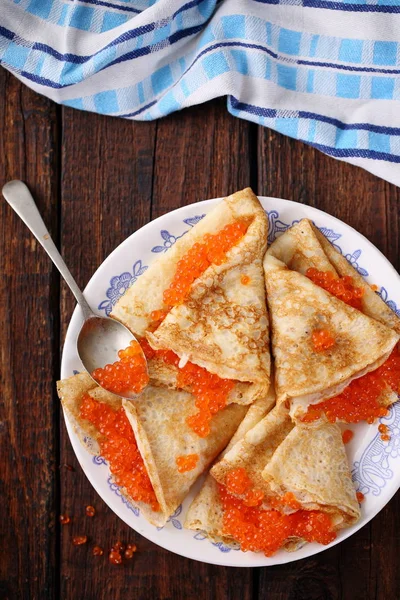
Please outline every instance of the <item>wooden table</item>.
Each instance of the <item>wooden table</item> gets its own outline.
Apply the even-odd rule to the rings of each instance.
[[[0,441],[1,445],[0,598],[87,599],[181,600],[200,599],[224,600],[277,599],[287,600],[400,598],[400,493],[370,523],[346,541],[314,557],[269,569],[241,569],[210,566],[176,556],[143,539],[119,520],[95,493],[75,459],[66,431],[55,388],[60,371],[60,352],[75,301],[42,249],[5,202],[0,202],[0,250],[1,394]],[[62,108],[26,88],[4,70],[0,70],[0,185],[16,177],[28,182],[50,231],[82,288],[107,255],[134,230],[167,211],[203,199],[226,195],[250,184],[256,193],[287,198],[320,208],[350,224],[366,236],[399,268],[400,190],[358,168],[331,159],[308,146],[228,115],[224,99],[199,106],[153,123],[135,123]],[[89,545],[77,548],[71,543],[72,535],[84,534],[107,549],[118,539],[134,542],[139,546],[135,560],[121,568],[110,565],[106,557],[92,557]],[[59,522],[60,512],[72,516],[72,523],[62,527]],[[97,515],[92,519],[85,517],[85,505],[94,505]]]

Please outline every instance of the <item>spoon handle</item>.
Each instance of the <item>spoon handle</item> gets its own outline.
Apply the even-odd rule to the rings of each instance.
[[[81,308],[85,320],[93,316],[93,312],[84,297],[55,245],[44,223],[33,198],[27,186],[21,181],[16,180],[6,183],[2,190],[3,196],[41,244],[57,268],[72,292]]]

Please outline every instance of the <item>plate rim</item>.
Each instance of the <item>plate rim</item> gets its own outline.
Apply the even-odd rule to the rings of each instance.
[[[327,550],[346,540],[370,522],[388,504],[400,487],[400,477],[381,508],[376,512],[363,518],[356,524],[346,530],[342,530],[341,535],[328,545],[309,544],[310,549],[305,556],[296,557],[296,553],[286,553],[285,559],[263,565],[257,564],[244,564],[230,563],[227,554],[221,554],[221,559],[225,556],[225,560],[211,559],[192,555],[191,551],[185,553],[177,548],[172,536],[162,540],[156,539],[156,534],[158,530],[154,527],[154,536],[140,530],[140,526],[136,528],[128,520],[122,506],[115,504],[104,497],[92,471],[83,465],[80,454],[88,453],[80,443],[67,416],[63,409],[64,418],[68,436],[76,457],[85,475],[96,492],[111,510],[128,526],[153,543],[177,555],[197,561],[215,565],[240,568],[271,567],[281,564],[286,564],[311,557]],[[179,213],[183,213],[191,208],[209,206],[223,200],[222,197],[195,202],[166,212],[145,224],[127,237],[115,247],[96,269],[84,288],[84,293],[94,282],[99,270],[109,265],[113,260],[114,255],[122,250],[131,243],[132,238],[139,233],[153,228],[167,217],[179,217]],[[297,211],[299,207],[305,207],[306,210],[335,222],[342,228],[348,229],[355,236],[362,239],[366,247],[383,259],[393,276],[399,281],[400,276],[388,258],[364,235],[340,219],[318,208],[298,202],[276,197],[258,195],[260,202],[267,201],[282,203],[288,207],[295,206]],[[71,376],[65,372],[66,353],[65,348],[69,345],[73,327],[73,322],[79,315],[80,307],[76,304],[69,321],[63,345],[60,366],[60,378]],[[265,558],[270,561],[275,557]],[[153,260],[158,260],[156,255]],[[97,307],[94,312],[99,312]],[[253,553],[241,553],[249,555]]]

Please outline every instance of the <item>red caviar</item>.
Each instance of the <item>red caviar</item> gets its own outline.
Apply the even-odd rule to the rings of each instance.
[[[134,434],[123,408],[115,410],[105,403],[99,402],[86,394],[82,400],[80,411],[80,417],[89,421],[97,428],[101,435],[99,442],[101,454],[108,461],[110,470],[113,475],[117,485],[125,488],[133,500],[150,504],[153,510],[159,510],[158,503],[144,463],[137,446]]]
[[[362,503],[363,502],[365,498],[364,494],[358,491],[357,493],[356,491],[356,496],[359,503]]]
[[[350,442],[353,438],[354,437],[354,433],[352,430],[348,429],[346,429],[342,434],[342,439],[344,444],[346,444]]]
[[[364,294],[363,288],[354,285],[353,278],[349,276],[339,277],[333,273],[328,271],[324,272],[314,268],[308,268],[306,274],[306,276],[319,286],[321,287],[347,304],[359,310],[362,308],[362,302],[361,300]]]
[[[104,552],[102,548],[101,547],[96,545],[96,546],[93,547],[92,552],[93,556],[102,556]]]
[[[122,564],[122,557],[119,551],[111,551],[109,554],[109,561],[111,564],[118,565]]]
[[[241,278],[241,283],[244,285],[248,285],[250,282],[251,281],[249,276],[245,275],[242,275]]]
[[[66,515],[62,514],[59,518],[61,524],[64,525],[69,524],[71,521],[70,517]]]
[[[103,368],[98,368],[93,371],[92,376],[102,387],[116,394],[127,392],[139,393],[147,384],[149,380],[146,363],[142,351],[140,344],[133,339],[128,347],[118,352],[119,360],[112,364],[108,364]]]
[[[194,415],[187,418],[187,425],[200,437],[207,437],[210,432],[210,423],[213,415],[223,409],[226,405],[229,394],[235,385],[235,381],[221,378],[214,374],[210,373],[205,369],[188,361],[185,366],[179,369],[176,387],[189,390],[195,397],[195,402],[198,412]],[[178,367],[180,359],[175,353],[169,350],[153,350],[145,338],[140,341],[145,356],[149,360],[155,357],[161,358],[164,362]]]
[[[333,530],[333,525],[329,516],[319,511],[311,511],[299,510],[289,515],[283,514],[276,510],[264,510],[258,507],[249,507],[241,500],[231,495],[224,486],[218,486],[224,512],[223,521],[223,533],[231,536],[240,543],[242,551],[261,551],[267,556],[271,556],[285,544],[289,537],[300,537],[309,542],[316,542],[327,545],[336,538],[336,534]]]
[[[327,350],[335,344],[335,341],[328,330],[321,329],[317,329],[312,332],[312,340],[315,351],[320,352]]]
[[[136,545],[128,544],[124,553],[124,557],[127,559],[129,559],[133,558],[134,553],[138,550],[137,549]]]
[[[178,472],[183,473],[193,470],[196,466],[199,459],[199,454],[188,454],[190,455],[176,457],[176,461],[177,467]]]
[[[251,507],[259,506],[262,502],[264,498],[264,493],[261,489],[254,488],[247,491],[243,500],[243,502],[246,506]]]
[[[82,545],[87,543],[87,539],[88,539],[86,535],[82,536],[77,536],[73,537],[73,544],[79,546],[77,545]]]
[[[378,427],[378,430],[381,435],[381,437],[380,435],[382,441],[389,441],[391,438],[389,434],[389,430],[390,431],[388,426],[384,424],[380,424]]]
[[[75,470],[73,466],[69,464],[64,464],[64,467],[69,471],[74,472]]]
[[[95,508],[93,506],[87,505],[85,511],[87,516],[89,517],[93,517],[95,514]]]
[[[398,394],[400,390],[400,352],[398,344],[388,358],[379,368],[351,382],[339,395],[309,407],[308,411],[302,419],[303,423],[318,420],[324,412],[329,422],[333,422],[337,420],[354,423],[365,420],[369,423],[373,423],[376,418],[386,416],[389,410],[379,403],[382,396],[389,388]]]
[[[248,490],[252,487],[252,482],[247,473],[246,469],[240,467],[234,468],[229,471],[226,476],[225,483],[227,489],[229,493],[240,495],[244,494]]]
[[[220,265],[225,261],[227,252],[243,237],[247,230],[249,224],[244,221],[238,221],[226,226],[216,234],[206,234],[201,242],[195,243],[181,259],[177,264],[176,272],[170,285],[164,292],[163,299],[166,306],[172,307],[184,301],[190,290],[191,286],[196,279],[201,276],[208,267],[212,264]]]

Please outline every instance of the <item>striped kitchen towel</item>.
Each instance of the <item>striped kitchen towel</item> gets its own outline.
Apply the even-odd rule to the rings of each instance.
[[[231,113],[303,141],[334,157],[360,166],[400,186],[400,0],[0,0],[0,62],[30,87],[64,105],[128,119],[153,120],[185,107],[226,95]]]

